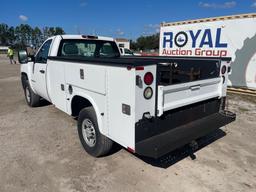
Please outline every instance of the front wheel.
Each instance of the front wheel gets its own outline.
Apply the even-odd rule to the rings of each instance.
[[[35,107],[39,106],[40,100],[40,96],[39,96],[33,92],[33,91],[30,86],[28,82],[27,81],[24,87],[24,91],[25,97],[27,104],[31,107]]]
[[[94,107],[88,107],[84,109],[79,113],[78,122],[78,133],[80,140],[80,141],[86,152],[95,157],[99,157],[107,154],[110,150],[112,146],[113,142],[108,138],[100,133],[98,126],[97,119],[95,112],[93,108]]]

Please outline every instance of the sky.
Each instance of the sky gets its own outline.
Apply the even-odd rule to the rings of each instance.
[[[9,1],[5,0],[0,3],[0,23],[5,23],[11,26],[16,26],[23,23],[31,25],[33,27],[37,26],[41,28],[46,26],[61,27],[69,34],[90,34],[115,37],[120,37],[134,39],[142,35],[150,35],[159,31],[159,26],[161,22],[169,22],[218,16],[248,13],[256,13],[256,0],[169,0],[84,0],[13,0]]]

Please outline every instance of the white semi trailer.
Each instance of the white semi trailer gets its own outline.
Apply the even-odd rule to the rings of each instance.
[[[160,33],[160,56],[180,56],[184,57],[188,56],[205,57],[232,57],[232,72],[230,76],[228,85],[235,87],[244,87],[254,89],[256,89],[256,13],[251,14],[247,14],[210,18],[184,21],[180,22],[164,23],[161,24]]]

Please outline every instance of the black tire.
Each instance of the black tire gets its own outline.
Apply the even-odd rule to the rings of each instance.
[[[38,107],[40,103],[40,96],[39,96],[33,92],[33,91],[30,86],[28,81],[27,81],[24,86],[24,92],[26,103],[31,107]]]
[[[100,133],[98,126],[96,114],[93,108],[94,107],[89,107],[82,109],[79,114],[77,127],[78,129],[78,133],[80,141],[86,152],[91,155],[95,157],[99,157],[105,155],[111,150],[113,143],[110,139]],[[90,139],[84,134],[89,134],[84,130],[88,130],[88,126],[84,126],[86,125],[84,124],[89,123],[93,126],[89,126],[91,129],[92,137]],[[94,132],[92,131],[93,128]],[[95,142],[94,140],[95,137]]]

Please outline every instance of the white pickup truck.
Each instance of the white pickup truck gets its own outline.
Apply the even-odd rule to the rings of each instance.
[[[120,144],[131,152],[150,157],[157,158],[235,120],[236,114],[225,110],[225,103],[228,74],[230,70],[229,58],[205,58],[143,57],[120,57],[120,52],[114,39],[106,37],[78,35],[59,35],[50,38],[44,42],[35,56],[28,56],[26,51],[19,51],[19,61],[21,65],[21,78],[27,104],[32,107],[40,106],[40,99],[45,99],[53,104],[59,109],[74,117],[78,117],[78,134],[83,147],[91,155],[97,157],[107,154],[111,148],[113,142]]]

